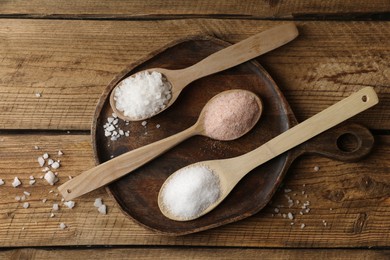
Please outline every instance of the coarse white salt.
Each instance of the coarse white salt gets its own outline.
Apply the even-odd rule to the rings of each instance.
[[[57,154],[59,155],[57,156],[62,156],[64,154],[60,149]]]
[[[60,223],[59,227],[60,227],[61,230],[63,230],[68,226],[64,223]]]
[[[0,186],[5,184],[4,180],[2,179],[0,179]]]
[[[52,171],[48,171],[44,176],[44,178],[50,185],[54,185],[58,180],[58,179]]]
[[[49,159],[48,162],[47,162],[49,166],[53,164],[54,162],[54,160],[53,159]]]
[[[36,181],[34,180],[29,180],[29,183],[30,185],[34,185]]]
[[[183,168],[176,172],[163,187],[162,193],[162,201],[164,208],[177,218],[182,219],[191,219],[200,215],[204,210],[218,199],[220,195],[220,187],[219,178],[208,167],[200,165],[196,165]]]
[[[69,208],[70,209],[71,209],[75,206],[75,202],[73,201],[69,201],[62,203]]]
[[[24,191],[24,193],[26,196],[30,196],[32,194],[30,192]]]
[[[23,208],[25,208],[25,209],[29,208],[30,204],[28,202],[24,202],[23,204]]]
[[[38,157],[38,159],[37,159],[40,166],[41,167],[43,167],[45,163],[45,161],[43,157]]]
[[[12,186],[15,188],[22,184],[21,181],[17,178],[19,177],[15,177],[12,183]]]
[[[293,220],[294,218],[293,214],[292,214],[290,211],[287,215],[290,220]]]
[[[140,124],[145,127],[147,125],[147,121],[144,121]]]
[[[154,71],[152,72],[144,71],[135,74],[121,81],[115,89],[114,98],[116,108],[126,116],[133,118],[143,118],[152,116],[164,109],[171,98],[171,87],[169,83],[161,73]]]
[[[60,163],[57,161],[56,161],[52,163],[51,166],[53,169],[56,169],[60,167]]]
[[[44,153],[42,157],[44,158],[42,159],[48,159],[49,157],[48,153]]]
[[[160,128],[160,124],[156,124],[156,128],[159,129]]]
[[[54,203],[52,208],[54,211],[58,211],[59,209],[59,205],[56,203]]]
[[[103,205],[102,200],[101,198],[96,198],[94,202],[94,206],[98,208],[99,207],[102,205]]]
[[[98,212],[104,215],[108,214],[107,213],[107,210],[106,205],[102,204],[104,205],[99,206],[98,208]]]

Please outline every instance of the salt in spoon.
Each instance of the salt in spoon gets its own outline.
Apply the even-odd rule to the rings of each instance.
[[[286,131],[254,150],[246,154],[233,158],[218,160],[205,161],[192,164],[181,169],[169,176],[162,186],[158,196],[158,204],[160,209],[163,214],[170,219],[178,221],[186,221],[196,219],[209,212],[222,202],[242,178],[253,169],[300,144],[359,113],[373,106],[378,103],[378,97],[372,87],[366,87],[333,105],[303,122]],[[174,194],[172,202],[171,194],[167,202],[164,198],[165,194],[170,194],[169,187],[175,187],[176,183],[172,185],[171,181],[180,174],[180,183],[183,184],[183,174],[190,172],[188,167],[196,167],[206,169],[217,178],[219,189],[219,196],[215,196],[215,201],[207,201],[208,205],[199,206],[198,201],[204,199],[199,197],[202,187],[191,189],[191,192],[195,192],[198,196],[192,199],[194,207],[186,211],[187,215],[194,214],[191,216],[182,217],[184,213],[177,213],[180,209],[175,213],[165,205],[177,205],[177,201],[178,197],[188,196],[191,199],[188,189],[183,189],[185,194]],[[189,178],[187,182],[192,182]],[[189,207],[187,202],[186,207]]]
[[[298,35],[298,31],[294,23],[290,22],[270,29],[252,36],[242,41],[214,53],[197,63],[184,69],[175,70],[171,70],[160,68],[147,69],[146,71],[151,72],[155,71],[161,73],[163,77],[171,86],[171,97],[165,107],[147,116],[139,117],[125,116],[122,111],[118,110],[116,106],[115,95],[116,89],[121,82],[112,90],[110,97],[110,104],[114,112],[122,119],[128,121],[140,121],[154,116],[163,111],[174,103],[182,90],[190,83],[200,78],[222,71],[240,64],[277,48],[295,39]]]
[[[197,121],[194,125],[183,131],[174,135],[131,151],[123,154],[106,162],[101,164],[82,173],[78,176],[70,180],[58,187],[59,191],[66,200],[71,200],[105,185],[123,176],[145,164],[176,145],[189,138],[195,135],[201,135],[218,140],[225,141],[233,140],[238,138],[250,131],[260,118],[262,111],[262,104],[260,98],[252,92],[245,90],[236,89],[222,92],[210,99],[201,112]],[[247,113],[246,119],[241,119],[247,126],[233,133],[218,137],[213,130],[209,134],[205,129],[205,122],[212,113],[213,103],[215,108],[216,102],[221,102],[221,98],[226,97],[237,97],[237,95],[242,98],[242,104],[247,109],[250,103],[255,108],[252,113]],[[212,130],[216,129],[217,131],[223,126],[213,126]],[[226,114],[225,110],[220,112]]]

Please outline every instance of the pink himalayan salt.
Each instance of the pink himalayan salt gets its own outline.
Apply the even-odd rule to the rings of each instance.
[[[216,97],[209,103],[205,112],[204,122],[205,134],[214,139],[223,140],[230,140],[235,139],[246,133],[256,122],[260,109],[258,104],[252,93],[247,91],[233,91]]]

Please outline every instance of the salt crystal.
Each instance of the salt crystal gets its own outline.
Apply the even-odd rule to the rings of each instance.
[[[54,203],[52,208],[54,211],[58,211],[59,210],[59,206],[56,202],[55,205]]]
[[[65,223],[60,223],[59,227],[60,227],[61,230],[63,230],[67,227]]]
[[[42,169],[42,172],[46,172],[50,170],[50,168],[48,167],[46,167]]]
[[[23,208],[27,209],[28,207],[29,209],[30,204],[28,202],[24,202],[26,203],[23,203]]]
[[[42,159],[48,159],[49,157],[48,153],[44,153],[42,157],[44,158]]]
[[[305,228],[306,225],[302,223],[300,227],[301,227],[301,229]]]
[[[2,179],[0,179],[0,186],[5,184],[4,180]]]
[[[49,171],[45,174],[44,178],[50,185],[54,185],[58,180],[58,179],[54,174],[53,172]]]
[[[15,199],[16,201],[20,201],[21,200],[20,196],[16,196]]]
[[[31,185],[35,184],[36,181],[34,180],[30,180],[29,183]]]
[[[103,205],[102,200],[101,198],[96,198],[94,204],[94,206],[98,208],[99,207],[102,205]]]
[[[12,186],[15,188],[19,186],[20,184],[21,186],[21,181],[17,178],[19,177],[15,177],[12,183]]]
[[[141,125],[145,127],[147,125],[147,121],[143,121],[141,124],[143,124]]]
[[[50,216],[52,218],[56,215],[53,213],[51,213]]]
[[[280,212],[279,208],[275,208],[274,211],[275,213],[279,213]]]
[[[49,159],[48,162],[48,164],[49,166],[53,164],[54,160],[53,159]]]
[[[47,199],[45,198],[41,200],[43,201],[41,202],[46,203]]]
[[[32,194],[30,192],[24,191],[24,193],[26,196],[30,196]]]
[[[170,84],[166,81],[164,76],[160,73],[155,71],[152,72],[144,71],[135,74],[126,78],[119,83],[115,89],[114,96],[115,104],[116,108],[126,116],[133,118],[142,118],[149,117],[162,110],[169,101],[171,97]]]
[[[314,169],[315,172],[318,172],[320,168],[318,167],[320,166],[315,166]]]
[[[218,177],[206,166],[196,165],[183,168],[179,171],[165,183],[164,188],[161,192],[163,206],[174,216],[181,219],[190,219],[198,216],[204,210],[218,199],[220,195],[220,185]]]
[[[45,163],[45,161],[43,157],[38,157],[38,159],[37,159],[40,166],[41,167],[43,167]]]
[[[60,165],[58,161],[54,162],[53,162],[51,166],[53,169],[56,169],[60,167]]]
[[[64,202],[64,205],[68,207],[70,209],[71,209],[75,206],[75,202],[73,201],[66,201],[68,202]]]
[[[108,123],[112,123],[114,120],[114,118],[112,117],[108,117],[107,120]]]
[[[124,131],[120,129],[119,132],[120,135],[124,135]]]
[[[58,156],[62,156],[63,154],[63,153],[60,149],[58,152]]]
[[[31,175],[29,178],[30,180],[34,180],[35,179],[34,176]]]
[[[129,135],[129,131],[126,131],[125,134],[126,137],[129,137],[130,133]]]
[[[114,125],[117,125],[119,121],[118,119],[113,119],[115,120],[111,123]]]
[[[34,146],[35,151],[36,150],[37,150],[41,149],[37,146]]]
[[[111,126],[107,127],[106,131],[107,131],[111,132],[115,130],[115,127],[113,125],[109,125]]]
[[[284,192],[287,193],[291,192],[293,190],[289,189],[284,189]]]
[[[38,98],[42,97],[41,96],[41,93],[37,92],[36,94],[35,92],[35,96]]]
[[[98,212],[105,215],[107,212],[106,204],[105,206],[104,204],[98,207]]]
[[[26,195],[22,195],[21,197],[21,201],[27,200],[26,199]]]
[[[105,131],[105,136],[107,137],[111,136],[111,132],[107,131]]]
[[[160,124],[157,124],[156,127],[157,129],[160,128]]]
[[[118,118],[117,114],[116,113],[112,113],[112,117],[117,118]]]
[[[287,215],[290,220],[293,220],[294,218],[293,214],[292,214],[290,211]]]
[[[72,176],[68,176],[68,178],[70,181],[73,177]]]

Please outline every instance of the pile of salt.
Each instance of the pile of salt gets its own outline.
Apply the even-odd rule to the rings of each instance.
[[[180,219],[191,219],[198,216],[220,197],[220,187],[219,178],[208,167],[197,165],[184,168],[180,170],[166,183],[161,195],[162,195],[162,199],[163,207],[174,216]]]

